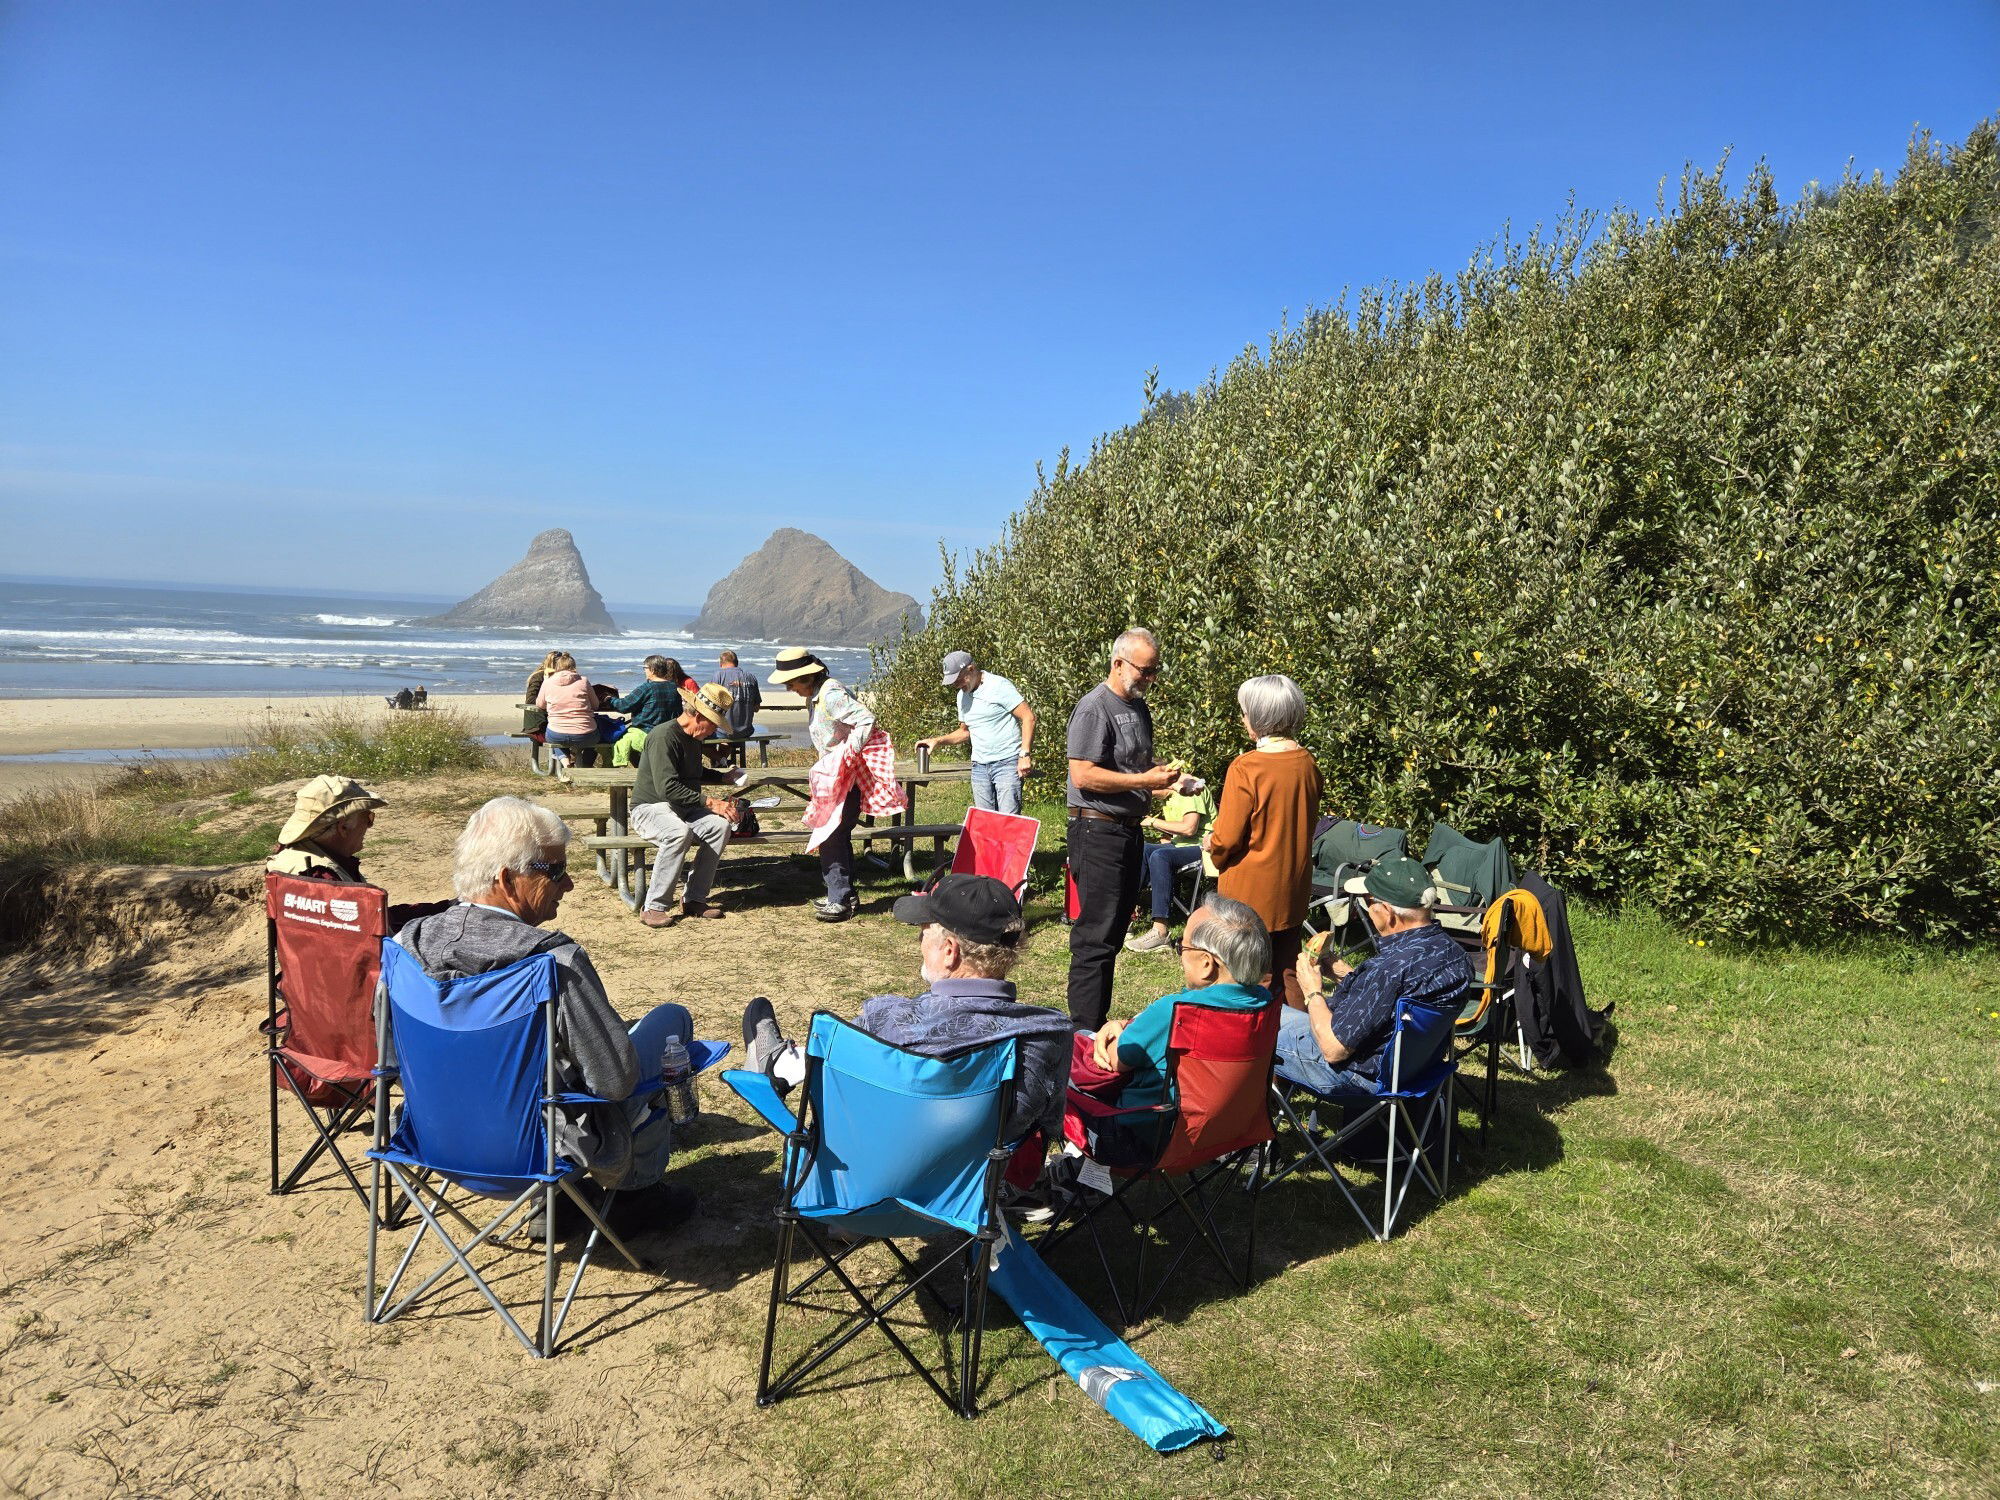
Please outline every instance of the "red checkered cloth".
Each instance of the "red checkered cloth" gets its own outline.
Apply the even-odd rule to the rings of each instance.
[[[860,814],[868,816],[899,814],[908,810],[907,800],[895,774],[894,744],[885,730],[877,726],[856,753],[846,741],[830,749],[809,771],[810,802],[801,821],[815,832],[806,845],[810,853],[835,831],[845,799],[858,782],[861,789]]]

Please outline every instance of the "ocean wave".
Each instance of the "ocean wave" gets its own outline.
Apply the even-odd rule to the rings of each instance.
[[[337,614],[320,613],[311,617],[315,622],[323,625],[371,627],[389,627],[400,623],[396,617],[367,616],[352,616]]]

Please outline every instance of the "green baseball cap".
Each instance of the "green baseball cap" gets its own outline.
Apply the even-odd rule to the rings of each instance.
[[[1409,855],[1392,854],[1376,861],[1363,877],[1364,886],[1369,895],[1396,907],[1413,909],[1423,906],[1423,897],[1431,888],[1431,880],[1424,866]]]

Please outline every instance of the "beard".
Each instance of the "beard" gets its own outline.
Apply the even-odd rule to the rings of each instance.
[[[920,963],[920,977],[926,989],[930,988],[940,981],[943,976],[933,972],[932,967],[928,962]]]

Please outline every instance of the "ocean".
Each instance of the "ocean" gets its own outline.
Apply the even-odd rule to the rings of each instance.
[[[844,682],[865,681],[871,664],[866,649],[823,647],[809,641],[700,640],[685,631],[692,612],[614,609],[622,634],[574,637],[527,629],[436,628],[408,623],[449,608],[448,600],[351,598],[276,591],[256,593],[102,584],[0,581],[0,698],[380,694],[422,685],[432,692],[518,693],[546,652],[560,647],[574,655],[586,677],[628,688],[642,678],[642,657],[655,651],[677,658],[691,676],[707,681],[718,668],[718,651],[734,647],[746,669],[766,677],[781,646],[801,644],[817,651]]]

